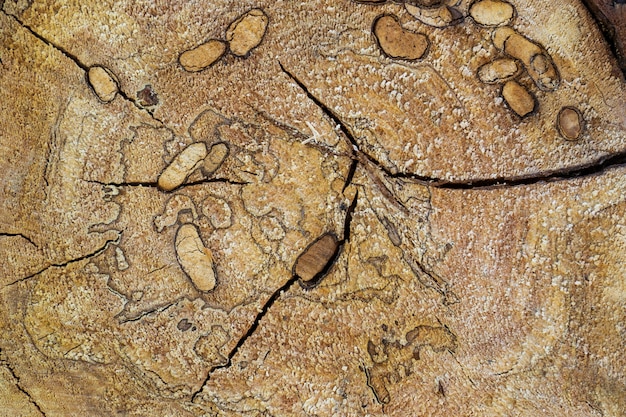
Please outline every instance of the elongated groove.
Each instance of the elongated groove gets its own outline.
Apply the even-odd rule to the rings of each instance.
[[[191,399],[192,403],[202,391],[210,379],[214,371],[220,369],[229,368],[232,364],[232,359],[243,345],[253,334],[257,329],[260,323],[260,322],[282,293],[288,291],[298,279],[297,275],[292,277],[273,293],[263,305],[254,320],[252,324],[230,352],[227,357],[227,362],[224,364],[211,367],[205,379],[199,389],[192,393]]]
[[[5,287],[12,286],[16,284],[30,279],[43,273],[49,269],[56,267],[61,268],[80,261],[85,260],[98,255],[107,249],[108,245],[112,243],[119,243],[122,233],[121,231],[118,231],[118,235],[115,239],[107,240],[104,245],[93,252],[87,254],[80,257],[63,262],[49,265],[32,274],[18,279],[5,285]]]
[[[13,368],[7,360],[2,359],[0,358],[0,365],[4,365],[11,375],[15,380],[15,387],[27,397],[29,402],[45,417],[46,415],[39,405],[34,399],[29,392],[25,390],[22,386],[20,379]],[[0,356],[2,352],[0,348]]]

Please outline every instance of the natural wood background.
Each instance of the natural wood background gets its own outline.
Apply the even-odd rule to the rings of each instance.
[[[56,2],[0,1],[0,370],[0,416],[360,416],[364,415],[621,416],[626,408],[626,269],[626,180],[625,3],[607,0],[481,2],[488,14],[479,16],[474,1],[371,1]]]

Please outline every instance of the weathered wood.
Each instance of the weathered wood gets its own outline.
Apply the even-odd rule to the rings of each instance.
[[[229,2],[53,2],[6,0],[0,3],[0,322],[0,415],[166,416],[374,416],[439,415],[464,416],[620,416],[626,408],[626,308],[626,200],[626,84],[613,51],[619,50],[621,5],[596,2],[617,30],[610,46],[581,1],[421,0],[344,0]]]

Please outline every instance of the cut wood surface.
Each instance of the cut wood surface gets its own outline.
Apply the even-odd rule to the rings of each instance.
[[[204,2],[12,1],[0,1],[0,373],[0,416],[622,416],[626,407],[626,88],[621,65],[625,4],[598,1],[410,0],[218,1]],[[597,10],[617,28],[608,36]]]

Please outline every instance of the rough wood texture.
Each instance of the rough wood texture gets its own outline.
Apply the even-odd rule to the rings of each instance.
[[[0,3],[0,274],[0,416],[372,416],[441,415],[464,416],[621,416],[626,408],[626,231],[626,83],[610,48],[588,10],[580,1],[362,1],[124,2],[4,1]],[[505,83],[515,83],[535,101],[516,110],[502,92]],[[407,47],[397,36],[418,42]]]
[[[626,0],[583,0],[595,18],[606,39],[608,40],[622,70],[626,75]]]

